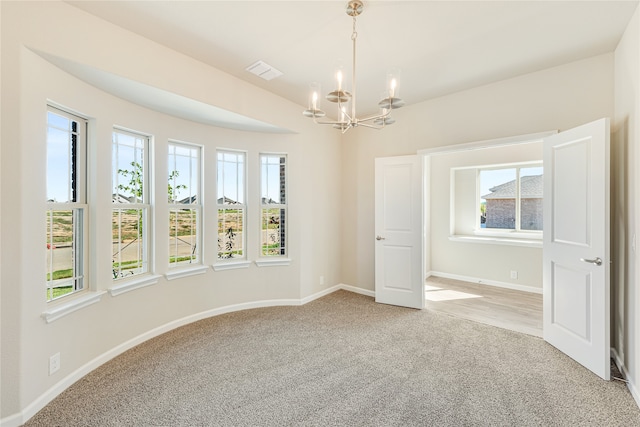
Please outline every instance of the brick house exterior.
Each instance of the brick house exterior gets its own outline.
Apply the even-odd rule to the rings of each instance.
[[[494,187],[490,189],[491,193],[480,197],[486,201],[486,228],[515,229],[515,210],[516,180],[513,180]],[[534,176],[525,176],[521,178],[521,223],[520,228],[523,230],[542,230],[543,222],[543,211],[542,207],[543,199],[543,175],[538,175]]]

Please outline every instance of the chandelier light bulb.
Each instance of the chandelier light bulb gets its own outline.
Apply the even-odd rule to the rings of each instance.
[[[397,82],[395,78],[392,78],[390,84],[390,97],[393,98],[395,97],[395,91],[397,84]]]

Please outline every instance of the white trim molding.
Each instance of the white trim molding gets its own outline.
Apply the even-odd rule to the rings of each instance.
[[[450,241],[466,243],[482,244],[503,245],[514,246],[529,247],[542,248],[542,239],[526,239],[522,238],[506,237],[474,235],[475,236],[465,235],[452,235],[448,237]]]
[[[426,156],[449,153],[457,151],[475,150],[502,146],[506,146],[527,143],[537,142],[543,140],[544,138],[558,133],[557,130],[543,132],[519,135],[501,138],[450,145],[418,150],[417,154],[420,155]]]
[[[200,265],[195,266],[191,266],[184,268],[178,268],[169,270],[165,275],[167,280],[172,280],[191,276],[195,275],[204,274],[209,270],[209,266]]]
[[[161,275],[146,275],[141,277],[117,284],[109,288],[108,290],[111,296],[115,296],[144,287],[152,285],[157,284]]]
[[[339,284],[339,289],[345,290],[351,292],[375,298],[375,291],[349,285],[343,284]]]
[[[538,287],[526,285],[522,285],[503,282],[460,275],[434,271],[431,271],[426,274],[426,278],[431,276],[451,279],[469,282],[482,285],[486,285],[521,291],[540,294],[544,293],[542,287]]]
[[[626,382],[627,387],[629,390],[637,405],[640,407],[640,391],[637,386],[633,381],[632,377],[630,376],[622,359],[619,355],[616,349],[612,347],[610,351],[611,356],[623,377],[622,379]]]
[[[48,324],[75,311],[93,304],[99,302],[106,291],[102,291],[100,292],[90,292],[59,305],[54,306],[42,313],[41,316]]]
[[[259,267],[280,266],[287,266],[291,264],[291,259],[287,258],[277,257],[272,258],[260,258],[253,262]]]
[[[247,260],[241,260],[243,261],[227,262],[222,262],[211,265],[214,271],[221,271],[233,269],[237,269],[248,268],[252,262]]]

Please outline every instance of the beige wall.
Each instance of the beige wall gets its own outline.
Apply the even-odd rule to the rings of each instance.
[[[341,173],[334,166],[340,158],[340,136],[327,127],[320,129],[301,115],[301,107],[198,62],[125,31],[61,2],[1,2],[2,34],[2,106],[2,118],[1,293],[1,419],[14,424],[22,415],[30,416],[86,369],[119,353],[131,342],[185,320],[226,306],[299,301],[340,283],[339,212],[332,203],[340,192]],[[175,139],[204,145],[205,257],[205,266],[216,262],[215,181],[215,151],[217,147],[247,150],[249,167],[256,171],[259,152],[287,152],[289,168],[289,266],[257,267],[254,263],[244,269],[214,272],[210,267],[204,274],[168,281],[161,275],[158,284],[111,297],[107,292],[100,302],[74,312],[48,325],[40,316],[46,309],[65,302],[46,304],[44,296],[45,265],[43,215],[45,211],[46,107],[49,100],[90,117],[89,155],[90,203],[90,290],[103,291],[112,286],[110,266],[111,252],[111,164],[111,131],[114,124],[153,135],[156,200],[166,199],[167,139]],[[172,117],[122,100],[81,81],[34,54],[34,49],[216,106],[294,131],[286,134],[266,134],[218,128]],[[153,208],[157,275],[166,272],[168,220],[167,207],[159,203]],[[259,212],[255,205],[248,208],[249,260],[257,258],[257,237]],[[249,197],[259,200],[257,172],[249,170]],[[48,358],[59,351],[62,369],[49,377]]]
[[[612,122],[611,158],[611,216],[612,302],[612,321],[611,344],[614,349],[619,363],[623,366],[636,400],[640,403],[640,295],[638,288],[640,281],[640,272],[638,268],[640,257],[637,246],[637,225],[640,220],[640,211],[637,204],[640,199],[640,175],[638,171],[640,164],[640,74],[640,13],[637,9],[624,35],[615,52],[615,112]]]
[[[403,108],[393,113],[398,122],[382,131],[357,130],[348,132],[342,146],[343,205],[342,236],[343,259],[342,281],[347,284],[374,290],[374,192],[374,158],[379,157],[413,154],[422,149],[555,130],[565,130],[604,117],[613,117],[613,53],[599,56],[461,92]]]

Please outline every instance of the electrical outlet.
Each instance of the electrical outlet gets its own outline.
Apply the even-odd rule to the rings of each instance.
[[[60,353],[57,353],[49,357],[49,375],[51,375],[58,371],[60,368]]]
[[[517,279],[518,277],[518,272],[513,270],[511,271],[510,272],[510,278],[513,279]]]
[[[325,279],[324,276],[320,276],[319,280],[319,284],[322,285],[326,284],[325,283]]]

